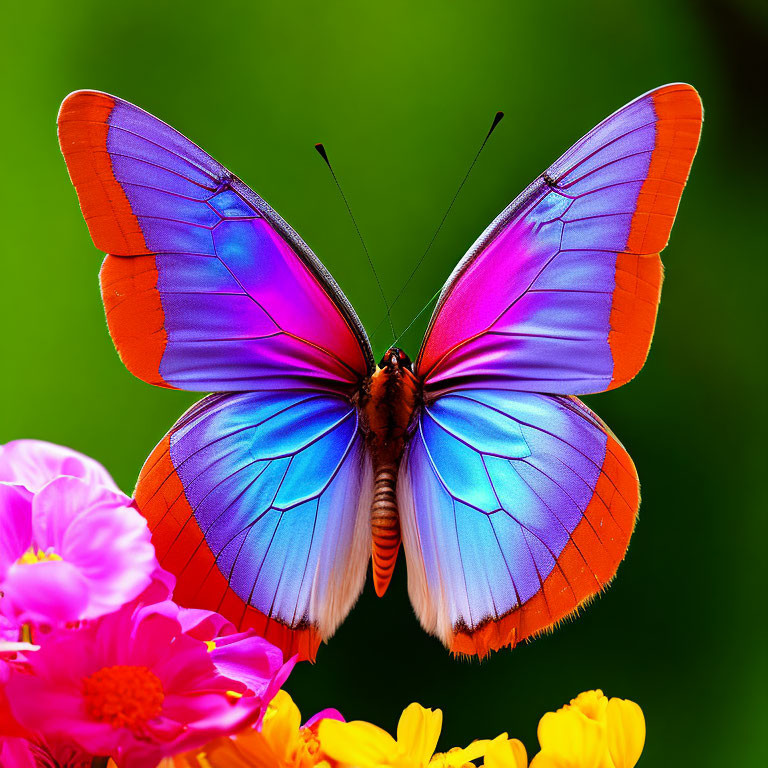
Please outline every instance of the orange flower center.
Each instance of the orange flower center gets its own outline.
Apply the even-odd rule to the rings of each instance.
[[[118,665],[100,669],[84,680],[83,688],[86,710],[89,717],[100,722],[112,724],[113,728],[127,728],[135,732],[141,730],[149,720],[160,714],[164,698],[164,693],[160,679],[147,667],[139,666]]]
[[[316,734],[311,728],[301,728],[299,732],[300,740],[296,750],[295,760],[294,765],[298,768],[313,768],[324,761],[321,752],[321,746]]]

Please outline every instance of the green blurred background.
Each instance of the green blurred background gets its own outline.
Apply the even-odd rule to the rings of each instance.
[[[764,124],[759,121],[768,13],[761,2],[471,2],[219,2],[213,3],[29,2],[6,8],[3,34],[3,237],[0,441],[32,436],[66,444],[99,458],[129,492],[145,456],[194,396],[145,386],[122,367],[108,338],[96,280],[100,261],[83,222],[56,142],[55,119],[60,100],[75,88],[99,88],[131,100],[176,126],[253,186],[300,232],[336,277],[370,331],[380,322],[384,309],[350,221],[313,143],[324,141],[391,298],[426,246],[497,109],[507,112],[418,275],[394,310],[395,323],[402,330],[440,285],[479,232],[538,173],[605,115],[654,86],[680,80],[694,83],[704,99],[706,119],[702,142],[665,258],[667,275],[655,342],[645,370],[630,386],[588,400],[630,448],[644,485],[641,518],[626,560],[609,592],[557,632],[480,664],[456,661],[418,626],[408,601],[402,560],[389,593],[379,601],[370,587],[314,666],[298,668],[288,685],[306,715],[327,705],[393,729],[400,710],[412,700],[445,710],[444,748],[508,730],[534,750],[538,717],[592,686],[641,703],[648,721],[648,742],[642,766],[753,766],[766,764],[765,369],[764,329],[766,289]],[[414,356],[429,313],[423,314],[403,345]],[[373,339],[377,356],[388,342],[383,328]]]

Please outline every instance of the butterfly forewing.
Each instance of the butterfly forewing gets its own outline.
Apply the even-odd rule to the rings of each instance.
[[[456,268],[441,294],[417,361],[417,370],[429,390],[494,383],[520,391],[583,394],[614,388],[634,377],[644,362],[653,332],[662,278],[659,252],[666,244],[699,138],[702,114],[699,97],[692,87],[679,84],[660,88],[633,101],[597,126],[525,190],[491,225]]]
[[[95,245],[109,254],[101,271],[101,285],[110,331],[123,361],[134,374],[151,383],[195,391],[247,391],[299,385],[353,391],[373,367],[372,352],[359,321],[338,287],[305,244],[262,199],[206,153],[165,123],[131,104],[103,93],[83,91],[68,96],[59,113],[60,143]]]

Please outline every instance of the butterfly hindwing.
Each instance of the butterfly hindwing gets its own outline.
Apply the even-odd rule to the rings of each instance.
[[[652,337],[662,281],[661,251],[665,246],[698,142],[702,117],[701,102],[693,87],[676,83],[648,93],[616,112],[585,136],[527,188],[488,228],[455,270],[443,289],[417,361],[417,371],[431,391],[479,383],[511,387],[516,390],[579,395],[614,388],[631,379],[644,364]]]
[[[368,520],[372,491],[370,464],[359,429],[357,412],[345,397],[323,393],[260,392],[208,396],[182,417],[149,457],[140,475],[135,499],[149,521],[159,562],[178,577],[175,598],[183,604],[219,611],[242,628],[253,627],[288,652],[313,659],[320,640],[329,637],[349,610],[362,589],[370,553],[370,528]]]
[[[610,581],[625,553],[634,525],[639,499],[637,475],[628,454],[599,419],[576,398],[496,389],[464,389],[440,396],[424,406],[401,468],[398,494],[411,600],[424,628],[441,639],[456,654],[480,655],[530,638],[570,614]]]
[[[58,117],[60,144],[95,246],[109,253],[101,270],[101,287],[111,335],[127,368],[149,383],[195,391],[238,391],[298,386],[351,391],[373,366],[372,352],[360,322],[332,278],[300,238],[262,199],[205,152],[162,121],[121,99],[94,91],[78,91],[65,99]]]

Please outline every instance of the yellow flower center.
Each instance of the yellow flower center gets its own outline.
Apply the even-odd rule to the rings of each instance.
[[[51,549],[44,551],[31,547],[18,559],[17,564],[24,565],[34,564],[42,562],[60,561],[63,559]]]
[[[205,641],[208,653],[209,652],[213,652],[216,648],[216,644],[215,640],[209,640]]]
[[[100,722],[111,724],[113,728],[127,728],[134,732],[141,731],[148,721],[160,714],[164,698],[164,693],[160,679],[147,667],[137,666],[118,665],[100,669],[84,680],[83,689],[86,710],[89,717]]]

